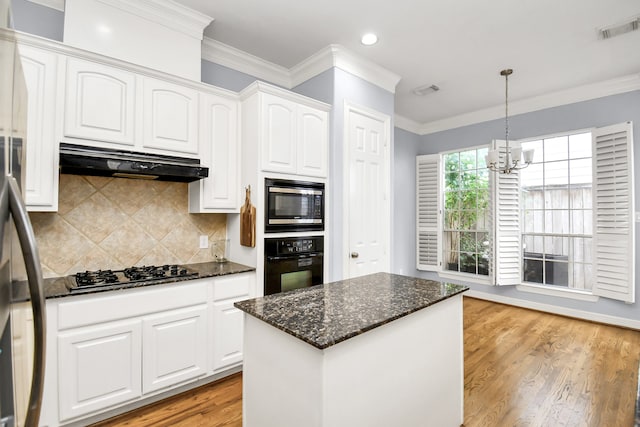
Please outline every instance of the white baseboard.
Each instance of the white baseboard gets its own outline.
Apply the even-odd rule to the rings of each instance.
[[[595,322],[613,325],[636,330],[640,330],[640,321],[636,320],[607,315],[546,304],[528,301],[514,298],[491,294],[479,291],[469,290],[463,295],[470,297],[514,306],[580,319]]]

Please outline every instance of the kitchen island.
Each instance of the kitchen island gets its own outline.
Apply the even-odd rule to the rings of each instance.
[[[245,427],[296,426],[316,427],[435,426],[460,426],[463,421],[463,361],[462,294],[468,287],[384,273],[375,274],[234,303],[244,313],[243,418]]]

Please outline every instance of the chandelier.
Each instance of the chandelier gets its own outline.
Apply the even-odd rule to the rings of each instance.
[[[523,151],[519,146],[511,148],[509,141],[509,127],[508,104],[508,76],[513,73],[513,69],[504,69],[499,74],[505,77],[505,154],[504,158],[505,162],[503,166],[500,165],[500,153],[498,149],[490,150],[485,158],[488,169],[494,172],[509,174],[513,171],[525,168],[530,165],[533,159],[534,151],[533,149]]]

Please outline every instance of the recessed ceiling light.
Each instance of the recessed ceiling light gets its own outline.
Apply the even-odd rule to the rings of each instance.
[[[363,35],[361,39],[361,43],[364,45],[368,46],[373,45],[377,43],[378,39],[377,35],[372,33],[368,33],[364,35]]]

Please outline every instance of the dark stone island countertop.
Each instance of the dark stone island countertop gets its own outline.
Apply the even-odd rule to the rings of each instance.
[[[469,287],[385,273],[377,273],[370,275],[296,290],[238,302],[233,305],[239,309],[271,325],[320,349],[324,349],[375,328],[466,291]]]
[[[210,262],[203,263],[185,264],[184,266],[199,273],[197,277],[169,277],[163,280],[145,281],[122,284],[118,284],[97,288],[92,288],[80,291],[71,292],[71,289],[75,287],[75,280],[74,276],[67,276],[56,278],[48,278],[44,279],[44,290],[45,298],[57,298],[111,291],[115,291],[146,286],[153,286],[165,284],[233,274],[255,271],[255,268],[244,265],[231,262],[222,263]],[[29,296],[27,281],[13,283],[13,302],[29,301]]]

